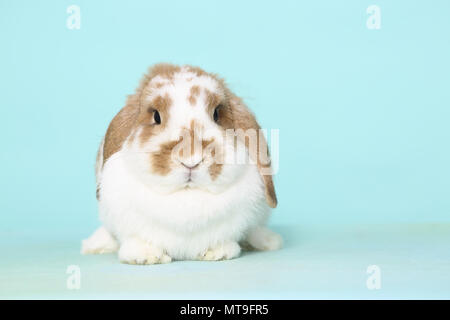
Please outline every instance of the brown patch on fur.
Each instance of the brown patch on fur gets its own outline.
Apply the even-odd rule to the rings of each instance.
[[[139,139],[140,141],[141,146],[143,146],[150,138],[150,137],[154,135],[154,126],[152,125],[146,125],[145,127],[144,125],[141,131]]]
[[[190,144],[191,142],[190,149],[190,154],[192,157],[195,153],[196,149],[196,145],[198,145],[202,142],[199,139],[199,134],[201,131],[203,127],[195,122],[194,118],[192,121],[191,119],[190,128],[188,129],[184,129],[187,130],[189,132],[190,138]]]
[[[137,119],[139,111],[138,105],[136,103],[135,98],[136,97],[132,96],[128,98],[127,105],[119,111],[119,113],[114,117],[109,126],[106,133],[105,138],[103,150],[103,164],[108,160],[110,156],[117,152],[121,149],[123,144],[132,131]]]
[[[190,92],[190,96],[188,98],[189,103],[193,106],[196,104],[197,98],[199,96],[200,92],[200,87],[196,85],[195,85],[191,87]]]
[[[221,103],[221,96],[216,93],[214,93],[207,89],[203,89],[205,90],[205,96],[206,96],[205,100],[207,107],[211,114],[217,106]]]
[[[262,175],[264,183],[265,183],[266,198],[270,207],[275,208],[277,205],[277,199],[275,191],[275,189],[272,177],[271,175]]]
[[[220,174],[222,170],[223,166],[223,164],[214,162],[208,169],[208,171],[212,180],[214,181]]]
[[[202,69],[198,67],[194,66],[187,65],[186,68],[187,66],[188,71],[189,71],[196,74],[198,76],[213,76],[213,75],[206,72]]]
[[[137,96],[137,100],[140,105],[143,101],[144,96],[149,95],[153,92],[153,89],[161,88],[163,86],[167,84],[163,82],[159,82],[150,85],[151,81],[156,77],[159,76],[166,79],[170,81],[177,72],[181,71],[181,67],[179,66],[166,63],[160,63],[155,65],[154,65],[148,69],[147,73],[143,76],[137,89],[135,95]]]
[[[213,163],[208,167],[208,171],[212,180],[214,181],[220,174],[222,170],[224,158],[223,157],[223,152],[220,151],[222,150],[217,150],[217,147],[221,147],[215,143],[214,138],[213,138],[209,140],[203,140],[202,143],[202,149],[204,153],[204,154],[208,154],[212,157],[213,161]]]
[[[149,77],[152,78],[157,77],[155,76],[160,76],[167,79],[172,80],[175,73],[179,72],[181,71],[181,67],[176,65],[165,63],[161,63],[155,65],[149,69]]]
[[[169,112],[168,110],[172,104],[172,100],[168,94],[164,96],[159,96],[155,97],[147,108],[146,112],[141,112],[140,118],[141,122],[145,123],[142,130],[140,135],[140,139],[141,145],[145,144],[153,134],[162,130],[165,126],[167,122],[169,116]],[[159,111],[161,119],[161,124],[153,124],[154,111]]]
[[[223,79],[216,74],[207,72],[200,68],[195,66],[189,65],[185,65],[183,66],[188,69],[186,70],[193,73],[197,76],[206,76],[211,78],[217,81],[221,87],[225,87],[225,83]]]
[[[227,104],[222,104],[218,109],[218,119],[217,124],[221,126],[224,129],[234,129],[234,120],[233,111],[231,105]]]
[[[190,125],[190,131],[191,149],[191,155],[194,155],[195,149],[195,144],[197,136],[196,137],[196,132],[197,128],[196,127],[196,123],[194,119],[192,119]]]
[[[211,140],[202,140],[202,150],[204,150],[209,147],[213,147],[214,138],[209,139]],[[213,153],[213,157],[214,155],[215,149],[213,149],[212,151]]]
[[[166,175],[170,172],[171,162],[171,156],[173,148],[181,142],[181,138],[176,141],[172,141],[162,144],[158,153],[151,154],[151,160],[153,171],[154,173],[162,175]]]
[[[157,97],[153,99],[152,104],[153,108],[159,111],[160,112],[166,113],[168,112],[168,108],[172,105],[172,100],[168,94],[166,93],[164,97],[160,96],[157,96]]]

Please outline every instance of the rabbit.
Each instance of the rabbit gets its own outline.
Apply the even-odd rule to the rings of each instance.
[[[126,104],[112,120],[98,150],[96,164],[97,196],[101,226],[87,239],[82,241],[82,254],[93,254],[117,252],[120,262],[130,264],[148,264],[167,263],[173,260],[224,260],[239,257],[242,246],[258,250],[276,250],[282,247],[282,237],[265,226],[272,210],[278,205],[272,178],[270,159],[264,163],[250,154],[250,139],[239,137],[225,140],[226,133],[238,130],[260,130],[259,126],[254,116],[239,97],[231,92],[219,76],[190,65],[181,66],[162,63],[149,68],[135,92],[127,98]],[[257,136],[258,152],[268,157],[267,144],[263,136]],[[251,161],[236,163],[235,158],[239,150],[243,150]],[[195,144],[201,147],[188,149]]]

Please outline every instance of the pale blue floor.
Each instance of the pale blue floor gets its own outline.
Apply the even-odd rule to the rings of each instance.
[[[162,265],[144,266],[134,266],[119,264],[115,255],[83,256],[79,254],[80,235],[71,233],[24,234],[12,231],[1,233],[0,298],[118,298],[195,299],[199,298],[218,299],[253,299],[340,298],[381,299],[385,298],[450,299],[450,224],[422,224],[413,225],[314,227],[280,225],[273,227],[285,237],[285,248],[276,252],[252,252],[232,261],[210,262],[185,261]],[[69,291],[66,286],[66,269],[68,265],[79,265],[81,272],[81,289]],[[368,290],[366,286],[366,270],[369,265],[378,265],[381,270],[381,290]]]

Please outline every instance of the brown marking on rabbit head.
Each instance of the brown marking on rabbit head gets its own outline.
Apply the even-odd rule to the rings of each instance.
[[[220,145],[218,145],[215,141],[213,137],[211,140],[202,140],[202,150],[204,150],[204,154],[210,156],[212,161],[208,168],[209,175],[213,181],[219,176],[222,171],[224,160],[224,155]]]
[[[139,121],[142,125],[142,129],[140,135],[140,141],[143,146],[149,139],[153,135],[162,131],[165,127],[169,117],[169,109],[172,104],[172,100],[168,94],[166,94],[163,96],[159,95],[152,99],[152,101],[148,104],[144,104],[143,108],[145,109],[140,114]],[[161,124],[156,124],[153,119],[155,112],[159,112],[161,120]]]
[[[195,85],[191,87],[190,92],[190,96],[188,98],[189,103],[193,106],[196,104],[198,96],[199,96],[200,92],[200,87],[197,85]]]
[[[214,181],[220,174],[222,172],[223,166],[223,158],[219,158],[222,156],[217,154],[216,149],[213,149],[211,153],[214,160],[212,164],[209,166],[208,171],[212,180]]]
[[[161,144],[159,148],[159,152],[150,154],[153,173],[158,174],[163,176],[168,174],[171,170],[171,165],[172,159],[171,161],[172,153],[174,147],[181,143],[182,138],[180,136],[180,139],[175,141],[171,141]]]
[[[209,90],[205,88],[204,90],[205,92],[205,100],[207,107],[208,111],[213,111],[222,101],[222,97],[217,93],[212,92]]]
[[[159,76],[163,78],[171,80],[175,74],[181,71],[181,67],[179,66],[167,63],[161,63],[155,65],[149,69],[148,76],[150,80],[157,76]]]

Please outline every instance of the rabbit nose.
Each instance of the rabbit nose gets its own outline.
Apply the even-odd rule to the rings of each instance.
[[[199,166],[201,162],[200,160],[199,162],[195,163],[196,164],[181,162],[181,163],[183,166],[191,170],[192,170]]]

